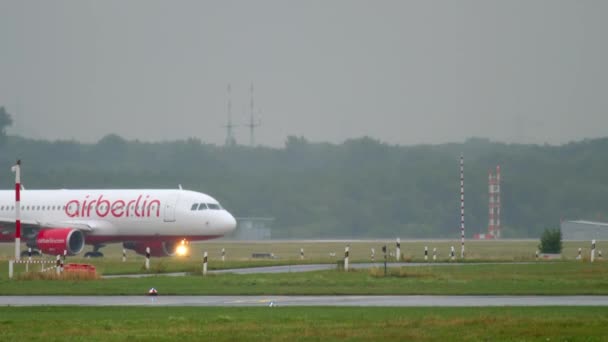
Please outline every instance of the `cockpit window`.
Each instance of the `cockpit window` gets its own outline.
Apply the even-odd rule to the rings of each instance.
[[[217,204],[216,204],[211,203],[207,204],[210,209],[215,210],[219,210],[221,209],[219,205]]]
[[[197,210],[198,206],[198,204],[196,203],[192,205],[191,210]]]
[[[200,203],[198,209],[199,210],[205,210],[207,209],[207,205],[204,203]]]

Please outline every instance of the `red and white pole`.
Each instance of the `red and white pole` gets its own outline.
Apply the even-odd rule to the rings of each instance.
[[[15,226],[15,260],[20,260],[21,228],[21,224],[20,215],[21,217],[20,208],[20,191],[21,187],[20,172],[20,160],[17,160],[17,164],[12,167],[12,171],[15,172],[15,219],[16,217]]]
[[[501,205],[500,184],[501,178],[500,171],[500,167],[498,164],[496,168],[495,189],[495,203],[496,213],[495,224],[496,238],[500,238],[501,236],[501,224],[500,220],[501,210]]]
[[[465,228],[464,213],[464,161],[463,156],[461,153],[460,162],[460,194],[461,206],[460,210],[461,216],[461,223],[460,221],[461,229],[461,258],[464,258],[465,254],[465,237],[464,232]]]
[[[494,209],[495,205],[494,198],[494,189],[495,179],[490,170],[488,180],[489,208],[488,215],[489,213],[488,233],[492,239],[496,237],[495,232]]]

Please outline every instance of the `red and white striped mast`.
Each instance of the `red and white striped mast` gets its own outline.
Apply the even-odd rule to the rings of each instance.
[[[500,165],[497,165],[496,169],[495,184],[495,205],[496,211],[495,226],[496,238],[500,238],[501,236],[501,230],[500,213],[501,209],[500,182]]]
[[[20,160],[17,160],[17,164],[12,167],[12,171],[15,172],[15,213],[16,217],[15,226],[15,260],[20,260],[21,228],[20,211],[20,191],[21,187],[20,172]]]
[[[461,153],[460,160],[460,208],[461,218],[460,222],[461,234],[461,258],[464,258],[465,252],[465,238],[464,231],[465,227],[464,220],[464,159]]]
[[[495,238],[495,226],[494,209],[495,205],[494,198],[494,189],[495,179],[490,169],[488,178],[489,198],[489,213],[488,234],[491,238]]]

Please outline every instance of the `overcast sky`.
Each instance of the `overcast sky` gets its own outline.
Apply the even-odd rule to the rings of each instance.
[[[249,121],[249,85],[255,83],[255,107],[263,124],[256,131],[256,143],[281,147],[288,135],[301,135],[312,141],[341,142],[349,138],[368,136],[393,144],[458,142],[473,136],[508,142],[561,144],[569,141],[608,135],[608,1],[488,1],[357,1],[353,0],[287,1],[138,1],[46,1],[0,0],[0,102],[16,119],[12,132],[35,138],[70,139],[93,142],[110,133],[146,141],[169,140],[197,137],[209,143],[224,144],[228,82],[232,85],[233,120],[239,125]],[[243,126],[235,129],[237,143],[249,143],[249,131]]]

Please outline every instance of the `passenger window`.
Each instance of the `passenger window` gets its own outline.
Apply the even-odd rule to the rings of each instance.
[[[206,210],[207,208],[206,204],[204,203],[200,203],[198,209],[199,210]]]

